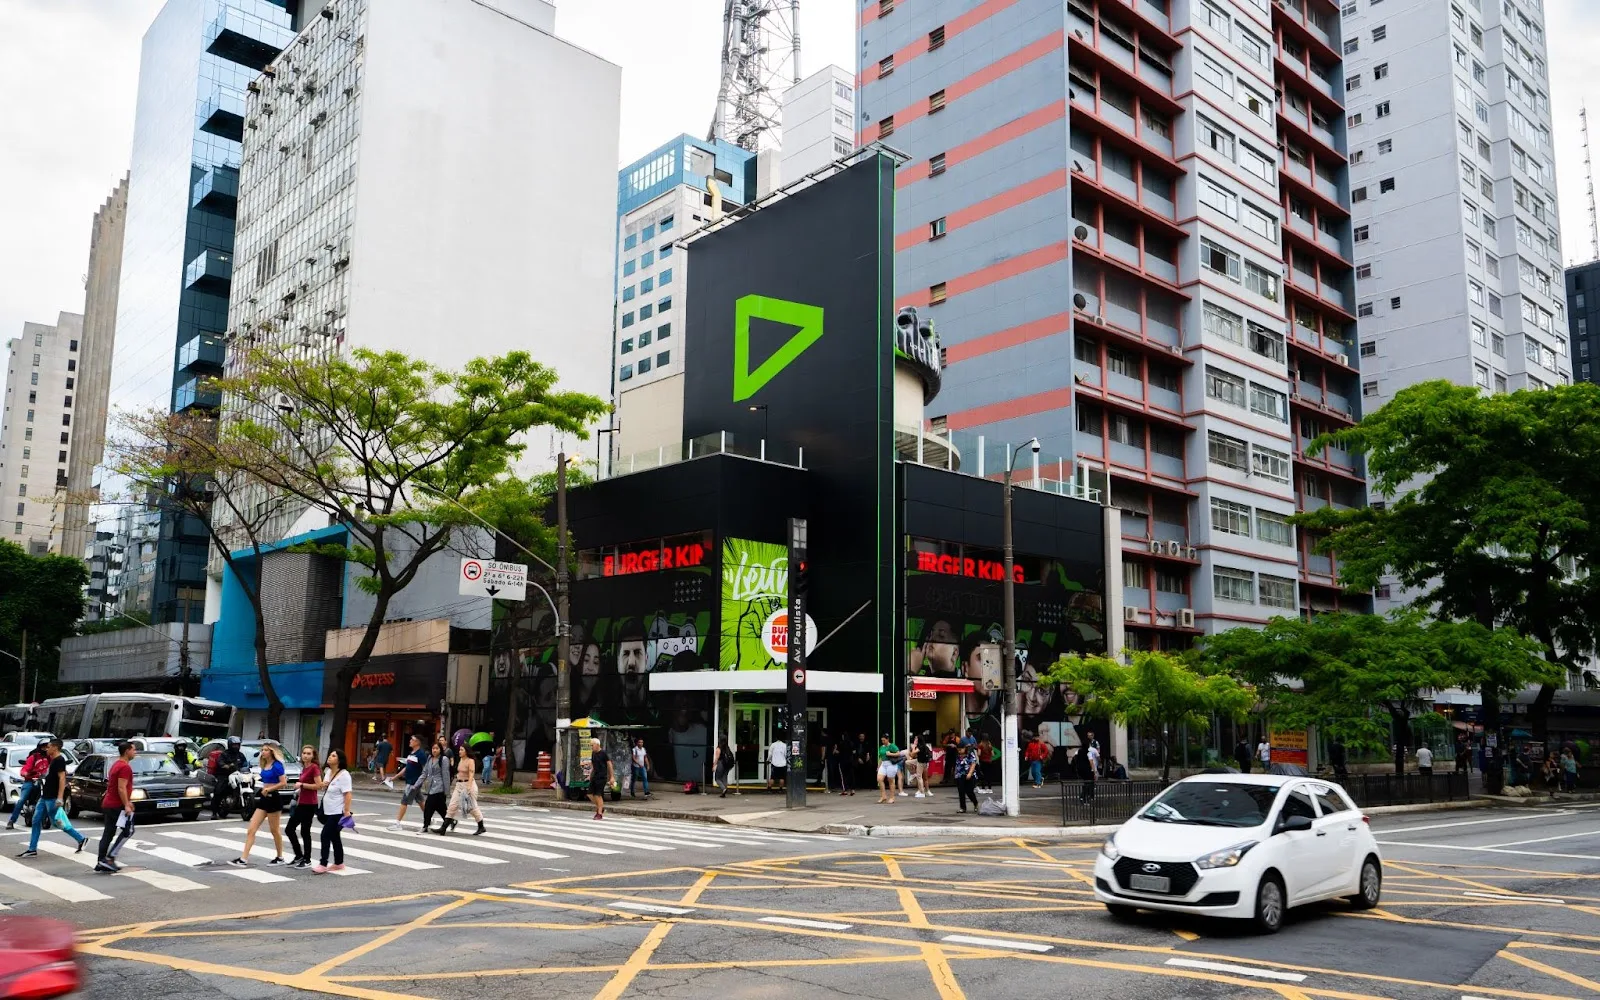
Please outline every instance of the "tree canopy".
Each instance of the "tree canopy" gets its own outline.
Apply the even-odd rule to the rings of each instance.
[[[1106,656],[1066,654],[1039,679],[1041,684],[1063,684],[1085,698],[1084,714],[1109,719],[1123,725],[1139,725],[1144,732],[1162,731],[1163,780],[1169,779],[1171,763],[1171,741],[1181,726],[1187,725],[1191,731],[1202,732],[1209,728],[1213,713],[1237,719],[1245,716],[1257,699],[1254,691],[1230,674],[1197,667],[1197,659],[1164,652],[1129,650],[1127,664]]]
[[[22,655],[23,632],[27,634],[28,687],[19,700],[31,700],[36,682],[40,698],[55,695],[60,640],[76,633],[76,625],[84,613],[86,602],[83,591],[89,580],[83,560],[58,555],[34,556],[12,542],[0,540],[0,649],[9,655],[0,657],[0,702],[9,702],[11,693],[21,691],[18,662],[11,657]]]
[[[1315,440],[1313,449],[1332,443],[1365,456],[1371,488],[1380,502],[1371,507],[1348,510],[1326,508],[1296,516],[1297,524],[1326,533],[1319,548],[1338,553],[1342,581],[1353,589],[1368,589],[1390,573],[1416,594],[1412,605],[1446,620],[1471,621],[1489,630],[1506,626],[1541,643],[1546,660],[1563,670],[1586,671],[1600,634],[1600,581],[1592,572],[1600,552],[1600,387],[1587,383],[1492,395],[1441,380],[1411,385],[1357,425]],[[1536,739],[1544,739],[1556,675],[1543,685],[1529,714]],[[1486,715],[1499,718],[1498,694],[1484,691]]]

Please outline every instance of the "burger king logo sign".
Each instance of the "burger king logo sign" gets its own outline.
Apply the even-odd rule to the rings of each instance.
[[[789,621],[788,610],[784,608],[776,611],[769,616],[763,626],[761,636],[764,648],[774,661],[786,662],[789,644]],[[807,614],[806,619],[806,652],[808,656],[814,651],[817,643],[817,631],[813,619]]]

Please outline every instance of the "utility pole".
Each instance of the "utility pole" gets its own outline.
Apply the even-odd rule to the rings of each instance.
[[[180,694],[187,695],[190,672],[189,639],[190,611],[190,592],[185,587],[183,601],[183,619],[181,636],[179,648],[180,684]]]
[[[564,737],[571,720],[571,705],[569,591],[566,457],[563,450],[558,454],[557,477],[557,553],[556,582],[558,646],[557,653],[557,712],[553,766],[559,773],[564,767]]]
[[[1016,457],[1023,452],[1019,449],[1008,458],[1003,484],[1002,537],[1003,555],[1003,627],[1004,631],[1002,673],[1003,698],[1002,708],[1002,796],[1007,815],[1020,815],[1018,743],[1018,703],[1015,648],[1016,644],[1013,527],[1013,470]],[[1036,457],[1041,446],[1035,437],[1029,444]]]
[[[806,777],[808,754],[807,646],[809,637],[807,633],[807,520],[792,517],[789,521],[788,564],[788,627],[786,669],[786,686],[789,733],[788,775],[786,785],[786,807],[792,809],[806,807]]]
[[[19,658],[19,703],[27,701],[25,688],[27,665],[27,632],[24,628],[21,633],[21,654]],[[35,691],[37,685],[35,681]]]

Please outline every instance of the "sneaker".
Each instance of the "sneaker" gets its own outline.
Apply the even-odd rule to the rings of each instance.
[[[269,861],[269,865],[281,866],[286,864],[285,859],[280,856],[278,856]]]
[[[76,849],[74,853],[82,853],[87,842],[87,838],[77,841]]]
[[[294,863],[293,866],[298,869],[304,869],[309,868],[313,865],[309,858],[301,858]]]
[[[329,868],[321,864],[317,864],[312,869],[313,873],[320,874],[328,873]]]
[[[392,778],[388,778],[390,779],[385,779],[383,783],[387,789],[392,791],[394,788],[394,782]]]
[[[250,867],[250,862],[249,862],[241,857],[237,857],[228,863],[235,867]]]
[[[387,826],[387,830],[391,832],[401,832],[403,829],[402,825],[398,822],[392,822]]]
[[[29,849],[22,852],[17,856],[23,859],[34,858],[38,857],[38,851],[35,849]]]
[[[8,822],[5,827],[6,832],[13,831],[15,828],[15,824],[11,822]]]
[[[917,791],[913,797],[917,799],[922,799],[926,797],[923,792]]]
[[[111,874],[115,872],[114,868],[102,862],[96,864],[93,869],[94,872],[99,873]]]
[[[335,864],[328,867],[328,872],[342,872],[346,867],[342,864]]]

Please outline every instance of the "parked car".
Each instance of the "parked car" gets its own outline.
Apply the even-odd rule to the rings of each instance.
[[[0,743],[24,743],[31,746],[43,741],[48,741],[54,738],[53,733],[38,731],[14,731],[0,735]]]
[[[1168,787],[1104,842],[1095,864],[1095,894],[1114,918],[1124,919],[1143,909],[1248,919],[1263,933],[1276,933],[1290,907],[1341,896],[1361,910],[1379,905],[1383,872],[1380,853],[1366,818],[1338,785],[1325,781],[1280,775],[1206,775],[1188,777]]]
[[[80,760],[94,754],[105,754],[115,757],[119,751],[120,740],[94,738],[80,740],[70,744],[70,748]]]
[[[81,973],[75,955],[75,933],[71,925],[63,921],[31,914],[25,917],[0,915],[0,1000],[18,999],[39,1000],[66,995],[80,989]]]
[[[9,805],[15,803],[23,783],[21,776],[21,767],[26,757],[36,749],[38,741],[21,743],[0,743],[0,799]],[[64,748],[61,753],[67,761],[67,768],[69,776],[74,772],[80,758],[70,750]],[[31,811],[27,814],[31,823]]]
[[[286,781],[292,784],[299,781],[302,770],[298,755],[287,753],[282,745],[272,740],[244,741],[239,748],[250,765],[253,774],[258,778],[260,773],[260,751],[263,746],[272,746],[284,764]],[[226,741],[210,741],[195,752],[200,765],[195,774],[204,788],[208,802],[216,779],[206,770],[205,762],[213,750],[226,749]],[[293,796],[287,794],[282,797],[285,811],[292,806]]]
[[[135,754],[130,762],[133,772],[132,798],[136,816],[140,819],[170,813],[179,813],[187,820],[197,819],[204,801],[205,791],[195,780],[162,754],[147,752]],[[69,815],[76,816],[79,811],[102,812],[101,803],[107,789],[107,776],[116,756],[98,754],[85,758],[70,783]]]

